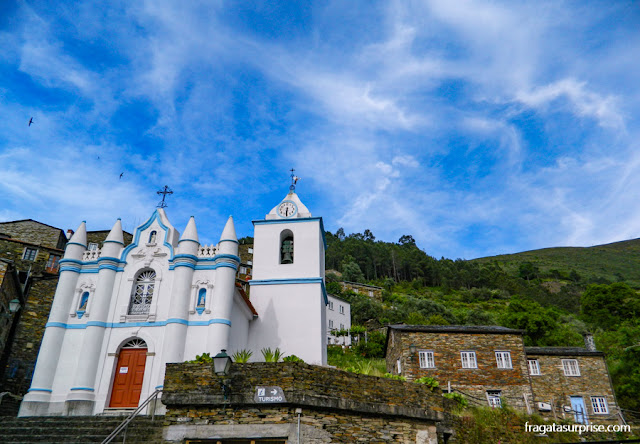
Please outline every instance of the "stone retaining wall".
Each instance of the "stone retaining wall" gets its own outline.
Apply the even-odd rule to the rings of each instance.
[[[331,368],[297,363],[253,363],[233,365],[229,376],[224,378],[215,375],[210,364],[168,364],[162,401],[167,407],[165,422],[165,441],[180,442],[185,439],[216,439],[258,437],[284,438],[295,442],[298,431],[298,413],[300,417],[301,442],[310,443],[333,442],[403,442],[435,444],[447,431],[445,419],[445,401],[439,389],[432,391],[423,385],[351,373]],[[264,387],[276,386],[281,388],[285,398],[285,402],[270,404],[259,403],[254,400],[257,386]],[[222,381],[231,388],[226,401],[221,386]]]

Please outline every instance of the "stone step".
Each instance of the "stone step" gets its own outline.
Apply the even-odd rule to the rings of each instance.
[[[49,443],[89,443],[102,442],[126,417],[93,417],[40,417],[18,418],[3,418],[0,427],[0,443],[36,443],[40,444]],[[141,416],[136,418],[130,423],[126,432],[126,443],[140,443],[161,442],[163,420],[163,416],[156,416],[155,421],[148,417]],[[113,442],[122,442],[122,431]]]

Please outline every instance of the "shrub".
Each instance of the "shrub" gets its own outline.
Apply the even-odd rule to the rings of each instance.
[[[233,361],[237,363],[247,363],[252,355],[253,352],[251,350],[243,349],[242,350],[236,351],[232,356]]]
[[[386,373],[382,376],[389,379],[404,381],[406,381],[406,377],[405,377],[401,375],[394,375],[390,373]]]
[[[292,355],[282,358],[283,362],[304,362],[304,360],[300,358],[295,355]]]
[[[426,376],[415,380],[415,383],[417,383],[425,385],[430,388],[431,392],[432,391],[439,386],[439,383],[435,378]]]
[[[185,362],[190,363],[196,363],[200,364],[211,363],[213,362],[213,358],[211,357],[209,353],[204,353],[201,355],[197,355],[195,360],[187,361]]]
[[[460,411],[467,407],[468,405],[468,401],[465,397],[465,396],[459,393],[452,393],[445,393],[444,392],[443,397],[456,401],[457,405],[457,407],[453,409],[455,410]]]
[[[265,360],[265,362],[279,362],[282,356],[282,352],[277,347],[275,350],[271,350],[271,348],[263,348],[261,351],[263,356]]]

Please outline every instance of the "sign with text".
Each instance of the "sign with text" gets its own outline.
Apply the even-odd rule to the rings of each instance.
[[[276,386],[256,386],[256,391],[254,397],[254,401],[258,403],[282,403],[287,402],[283,391],[280,387]]]

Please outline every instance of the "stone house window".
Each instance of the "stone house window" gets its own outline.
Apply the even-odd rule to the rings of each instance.
[[[333,329],[334,325],[333,320],[329,320],[329,328],[332,329]]]
[[[397,373],[400,374],[402,373],[402,369],[401,360],[399,359],[397,359]]]
[[[475,351],[464,351],[462,352],[461,353],[461,358],[462,368],[477,368],[476,354]]]
[[[340,326],[340,330],[344,330],[344,324],[341,323]]]
[[[51,272],[55,272],[58,271],[59,265],[59,261],[62,257],[59,255],[50,254],[46,265],[46,270]]]
[[[334,310],[334,306],[333,301],[329,301],[328,307],[330,310]]]
[[[500,408],[501,406],[501,390],[489,390],[485,393],[487,393],[487,398],[489,406],[493,408]]]
[[[420,368],[435,368],[434,353],[433,351],[419,351],[419,356]]]
[[[528,359],[527,364],[528,362],[529,374],[532,375],[540,375],[540,368],[539,363],[537,359]]]
[[[497,367],[501,369],[512,369],[512,364],[511,359],[510,352],[498,351],[495,352],[496,357]]]
[[[608,414],[608,406],[605,397],[599,396],[593,396],[595,397],[591,397],[591,401],[594,414]]]
[[[22,259],[25,260],[30,261],[34,261],[37,255],[38,250],[34,248],[26,247],[23,253],[23,255]]]
[[[344,314],[344,307],[343,305],[339,305],[339,312],[340,314]]]
[[[578,362],[576,359],[563,359],[562,364],[565,376],[580,376],[580,374]]]

